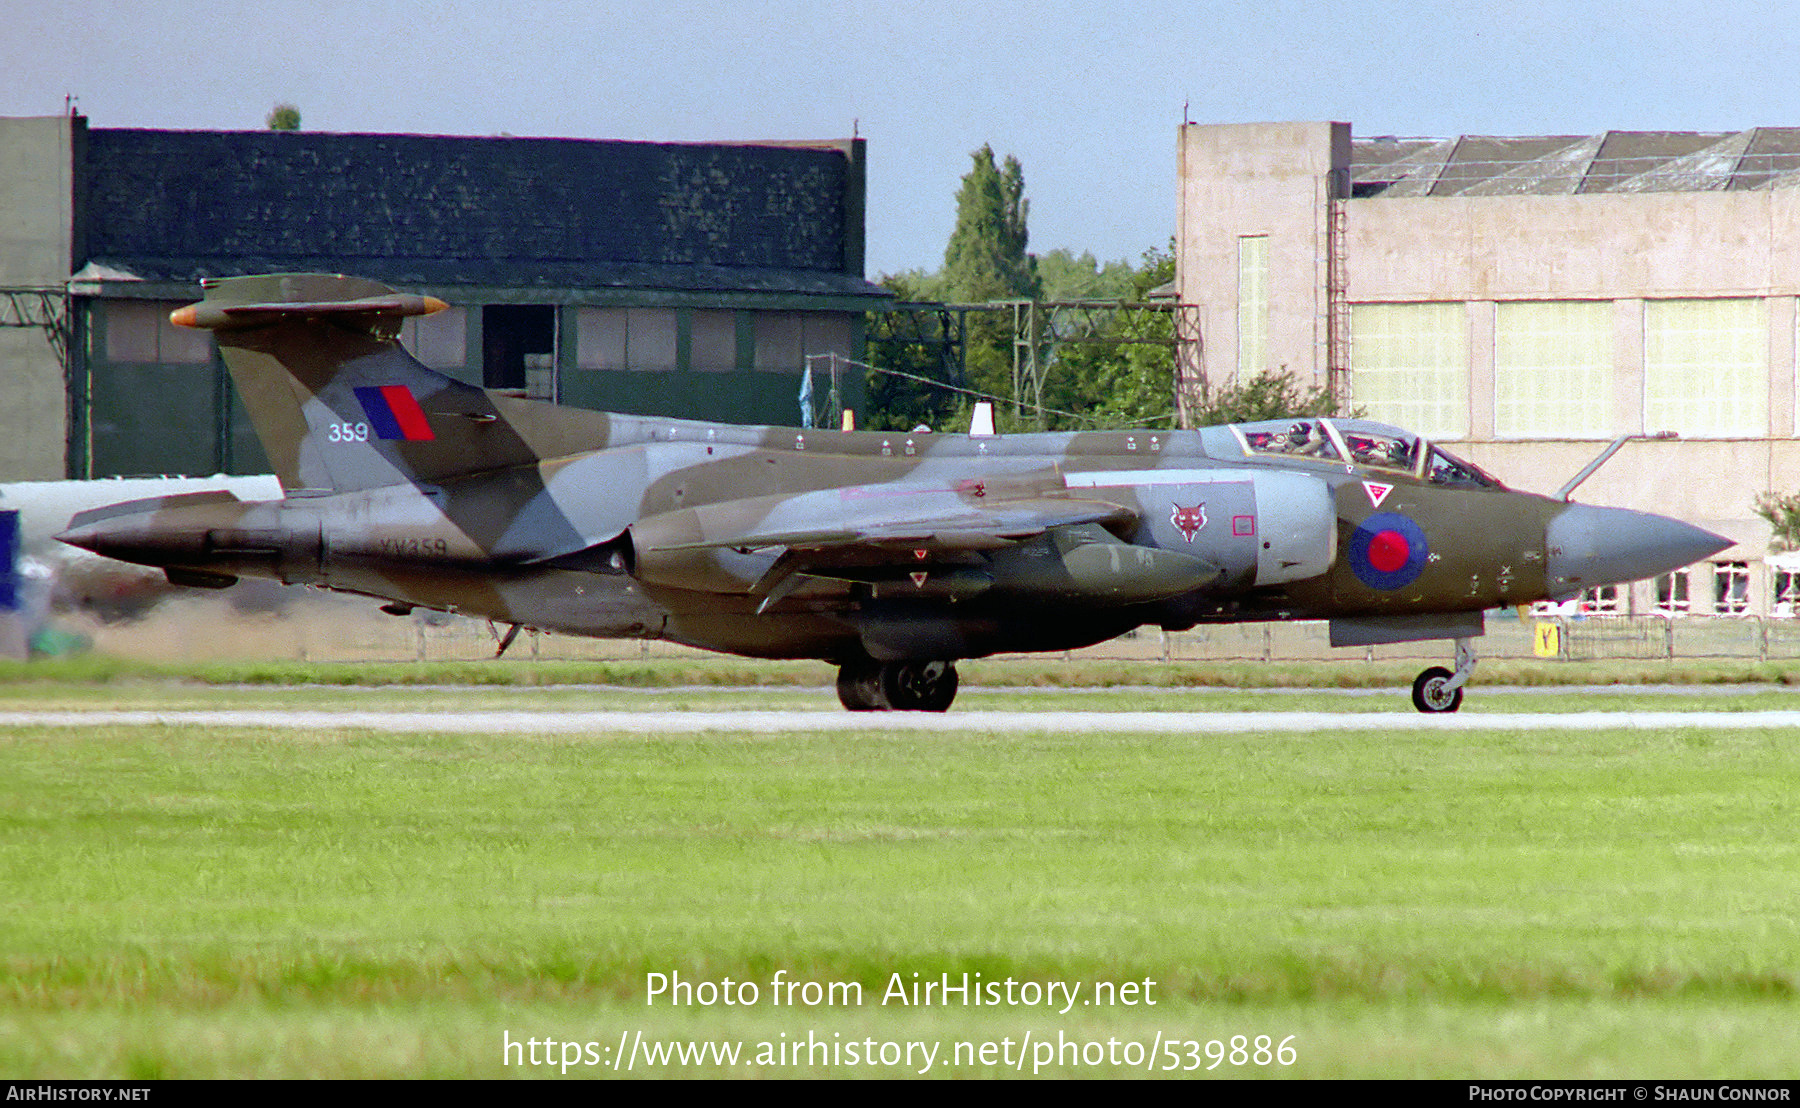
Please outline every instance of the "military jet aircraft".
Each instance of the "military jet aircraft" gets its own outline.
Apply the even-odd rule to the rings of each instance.
[[[1178,631],[1201,623],[1326,619],[1334,646],[1455,639],[1456,667],[1425,669],[1412,690],[1420,711],[1453,711],[1460,705],[1486,611],[1664,573],[1724,548],[1729,540],[1669,518],[1517,492],[1443,449],[1395,427],[1354,419],[1303,419],[1179,430],[991,435],[818,431],[625,416],[559,407],[469,386],[423,367],[396,342],[402,320],[446,305],[354,277],[300,274],[205,280],[203,301],[172,313],[175,324],[212,330],[284,490],[281,499],[249,502],[219,491],[127,502],[77,515],[62,540],[107,556],[160,568],[177,584],[221,588],[248,574],[377,597],[389,613],[438,608],[520,626],[591,636],[660,638],[760,658],[821,658],[837,665],[839,698],[849,710],[946,710],[957,691],[956,660],[1001,653],[1085,647],[1147,624]]]

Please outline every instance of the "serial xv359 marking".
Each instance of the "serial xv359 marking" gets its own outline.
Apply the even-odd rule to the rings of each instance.
[[[1147,623],[1175,630],[1210,622],[1328,619],[1334,646],[1454,638],[1457,669],[1428,668],[1413,687],[1421,711],[1455,710],[1475,657],[1468,641],[1483,632],[1483,612],[1669,571],[1724,548],[1728,540],[1669,518],[1510,491],[1476,467],[1407,432],[1367,421],[1311,419],[1174,431],[976,435],[817,432],[631,417],[564,408],[471,387],[421,366],[395,340],[402,320],[445,305],[353,277],[278,275],[205,281],[205,300],[173,313],[174,323],[212,330],[286,493],[279,501],[249,502],[216,492],[129,502],[78,516],[63,540],[112,557],[162,568],[174,583],[221,587],[246,574],[370,595],[396,613],[426,606],[523,626],[600,637],[658,637],[753,657],[826,659],[839,666],[838,694],[851,710],[945,710],[957,691],[955,660],[1005,651],[1058,651],[1093,644]]]

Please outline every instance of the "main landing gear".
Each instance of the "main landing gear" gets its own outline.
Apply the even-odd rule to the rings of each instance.
[[[1476,664],[1476,655],[1469,639],[1459,637],[1456,641],[1456,668],[1454,672],[1440,667],[1428,667],[1415,680],[1412,690],[1412,700],[1418,711],[1429,713],[1456,712],[1463,701],[1463,690]]]
[[[837,679],[837,690],[842,706],[852,711],[898,710],[943,712],[951,705],[958,688],[958,676],[954,664],[948,661],[912,661],[880,662],[863,660],[841,664]]]

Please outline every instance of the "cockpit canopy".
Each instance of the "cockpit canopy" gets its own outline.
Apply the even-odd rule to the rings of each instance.
[[[1365,420],[1302,417],[1293,419],[1229,425],[1247,454],[1321,461],[1410,476],[1439,485],[1476,488],[1505,489],[1503,483],[1476,466],[1414,434],[1394,427]]]

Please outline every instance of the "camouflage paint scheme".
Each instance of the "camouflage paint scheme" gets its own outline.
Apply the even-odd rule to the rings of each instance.
[[[624,416],[553,406],[463,384],[419,365],[395,340],[401,320],[445,305],[353,277],[301,274],[207,280],[204,301],[173,313],[177,324],[212,329],[286,495],[252,503],[218,492],[131,502],[79,515],[64,540],[105,555],[163,568],[176,583],[222,588],[244,574],[368,595],[398,614],[423,606],[551,631],[603,637],[650,637],[765,658],[822,658],[840,666],[839,694],[851,709],[945,709],[956,691],[954,660],[999,652],[1069,650],[1148,624],[1176,630],[1207,622],[1328,618],[1335,645],[1455,638],[1467,664],[1423,673],[1414,698],[1422,710],[1453,710],[1474,657],[1464,641],[1482,632],[1482,612],[1668,571],[1723,548],[1727,540],[1671,519],[1520,494],[1407,432],[1362,420],[1302,420],[1172,431],[979,435],[799,430]]]

